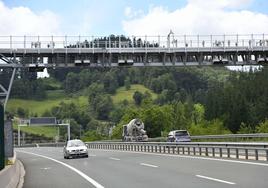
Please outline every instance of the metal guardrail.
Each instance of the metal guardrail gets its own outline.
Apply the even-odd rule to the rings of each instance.
[[[20,146],[16,145],[14,145],[14,148],[18,148],[33,147],[63,147],[65,144],[65,142],[59,142],[57,143],[41,143],[25,144],[21,144]]]
[[[249,160],[253,160],[268,161],[268,143],[240,143],[206,142],[177,143],[152,142],[144,142],[140,143],[136,142],[88,142],[89,148],[92,149],[118,150],[124,151],[145,152],[149,153],[170,154],[200,156],[224,158],[231,158]]]
[[[210,140],[217,139],[215,140],[224,139],[233,139],[237,140],[244,139],[264,138],[268,138],[268,133],[255,133],[253,134],[233,134],[215,135],[206,135],[190,136],[191,138],[191,140]],[[159,137],[155,138],[149,138],[149,141],[153,142],[162,141],[166,141],[167,139],[167,137]]]
[[[195,136],[191,136],[191,139],[220,139],[237,138],[268,138],[268,133],[258,133],[256,134],[234,134],[218,135],[205,135]]]
[[[140,36],[71,36],[0,36],[0,48],[9,49],[51,49],[53,52],[53,49],[72,49],[76,48],[79,49],[88,48],[93,49],[104,48],[108,49],[119,48],[144,48],[148,49],[157,48],[196,48],[200,49],[205,48],[221,48],[225,49],[230,48],[249,47],[250,49],[256,47],[263,47],[268,46],[268,34],[254,34],[214,35],[180,35],[170,34],[166,36],[146,36],[148,35]]]

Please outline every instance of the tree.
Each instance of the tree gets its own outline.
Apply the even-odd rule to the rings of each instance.
[[[126,90],[129,90],[131,87],[130,78],[128,76],[125,81],[125,86]]]
[[[137,91],[135,91],[135,94],[134,92],[133,97],[135,104],[139,106],[139,104],[140,106],[143,99],[143,94],[141,92]]]
[[[107,93],[114,94],[116,90],[118,87],[118,83],[115,75],[114,72],[110,72],[112,71],[108,72],[107,72],[104,77],[103,80],[104,89]]]
[[[99,96],[95,98],[96,109],[97,117],[98,119],[103,120],[107,120],[109,119],[109,115],[112,109],[113,109],[113,105],[111,97],[108,95],[101,95],[103,96]]]
[[[80,89],[79,86],[79,75],[78,75],[74,73],[70,72],[71,73],[68,73],[65,81],[64,88],[66,93],[72,93],[78,91]]]

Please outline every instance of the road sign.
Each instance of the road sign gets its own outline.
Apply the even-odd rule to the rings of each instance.
[[[43,117],[39,118],[30,118],[29,126],[37,126],[52,125],[57,125],[57,122],[55,117]]]

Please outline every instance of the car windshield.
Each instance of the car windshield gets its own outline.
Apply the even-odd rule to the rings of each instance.
[[[187,131],[176,131],[175,136],[189,136]]]
[[[67,145],[67,147],[74,147],[85,146],[85,145],[82,141],[78,140],[74,141],[69,141]]]

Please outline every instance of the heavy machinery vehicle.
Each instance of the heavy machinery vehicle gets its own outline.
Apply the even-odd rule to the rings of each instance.
[[[123,127],[122,140],[128,142],[141,142],[148,141],[148,137],[145,130],[144,129],[144,123],[139,119],[132,119],[127,125],[123,125]]]

